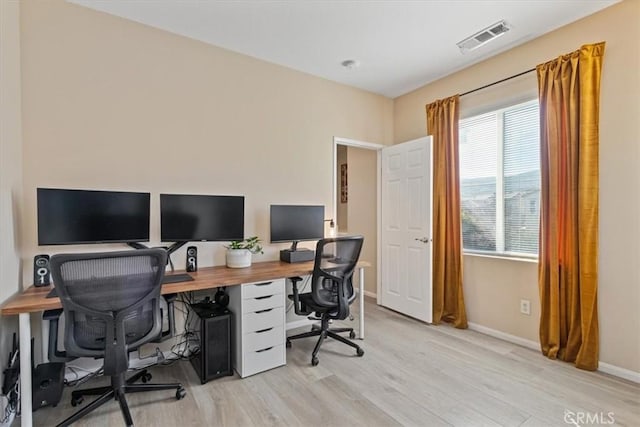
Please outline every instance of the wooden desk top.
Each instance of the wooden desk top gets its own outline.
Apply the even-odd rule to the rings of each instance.
[[[195,280],[185,282],[169,283],[162,286],[162,294],[176,293],[209,289],[246,283],[257,282],[310,274],[313,269],[313,261],[298,263],[287,263],[279,261],[255,262],[250,267],[235,269],[224,266],[207,267],[201,268],[196,272],[188,273]],[[14,315],[29,312],[37,312],[62,307],[59,297],[45,298],[51,290],[52,286],[38,287],[31,286],[23,292],[14,296],[5,302],[0,308],[0,315]],[[370,263],[361,260],[356,267],[369,267]],[[175,273],[184,273],[184,271],[178,271]]]

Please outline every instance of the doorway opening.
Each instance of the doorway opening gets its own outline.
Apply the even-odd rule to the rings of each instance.
[[[364,235],[364,243],[360,259],[370,262],[372,267],[366,269],[364,295],[378,299],[379,275],[379,256],[378,239],[380,220],[380,152],[384,145],[344,138],[334,137],[333,186],[333,197],[334,205],[333,218],[335,222],[335,235]],[[355,283],[360,277],[354,277]]]

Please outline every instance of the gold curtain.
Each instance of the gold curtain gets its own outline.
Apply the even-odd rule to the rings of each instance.
[[[574,52],[537,66],[540,107],[541,157],[541,208],[539,274],[539,288],[541,303],[540,338],[542,352],[549,358],[574,362],[579,369],[597,370],[599,346],[597,303],[598,263],[598,154],[599,138],[598,131],[600,76],[605,42],[585,46]]]
[[[462,284],[462,250],[458,147],[459,95],[436,101],[426,106],[428,133],[433,136],[433,300],[433,323],[438,325],[442,321],[451,322],[457,328],[467,328],[467,323]]]

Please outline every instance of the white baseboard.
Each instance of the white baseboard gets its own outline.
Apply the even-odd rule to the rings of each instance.
[[[640,383],[640,373],[613,365],[607,363],[599,362],[598,369],[599,371],[637,383]]]
[[[538,351],[540,351],[540,345],[538,342],[526,339],[474,323],[468,322],[469,329],[509,342],[531,349]],[[598,367],[598,371],[605,373],[621,378],[637,383],[640,383],[640,373],[603,362],[599,362]]]
[[[468,322],[469,329],[497,338],[528,348],[535,350],[540,350],[540,344],[534,341],[526,339],[490,328],[474,323]]]
[[[364,292],[363,292],[365,296],[370,297],[376,299],[377,299],[377,293],[365,290]]]

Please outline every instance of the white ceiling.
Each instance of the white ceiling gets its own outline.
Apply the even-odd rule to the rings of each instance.
[[[619,0],[416,0],[412,1],[396,0],[292,0],[284,1],[262,0],[237,1],[193,0],[67,0],[72,2],[277,64],[390,97],[395,97],[614,4]],[[512,25],[511,31],[474,51],[462,55],[455,43],[502,19]],[[346,69],[339,64],[346,59],[354,59],[362,63],[357,69]],[[585,42],[593,42],[586,33]],[[522,64],[526,68],[533,64]]]

